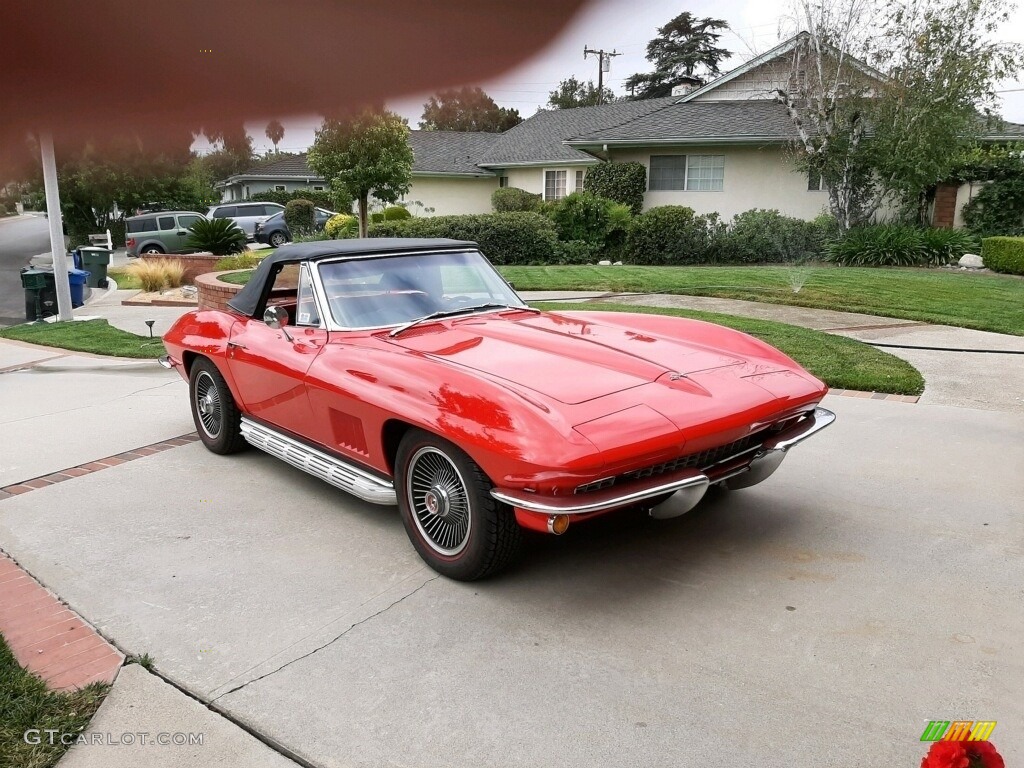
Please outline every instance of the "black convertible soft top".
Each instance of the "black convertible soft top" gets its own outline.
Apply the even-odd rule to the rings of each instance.
[[[319,241],[289,244],[280,248],[262,261],[249,281],[228,303],[231,308],[249,317],[253,317],[262,298],[269,277],[275,274],[279,265],[304,261],[341,257],[354,258],[394,253],[447,251],[455,249],[477,249],[478,245],[473,242],[439,238],[429,239],[407,238],[362,238],[354,239]]]

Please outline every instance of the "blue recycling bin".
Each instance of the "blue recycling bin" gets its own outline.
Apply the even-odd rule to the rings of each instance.
[[[81,269],[69,269],[68,273],[72,305],[73,309],[84,305],[84,292],[89,272]]]
[[[82,269],[83,267],[81,250],[76,249],[70,252],[73,260],[73,265],[75,269]]]

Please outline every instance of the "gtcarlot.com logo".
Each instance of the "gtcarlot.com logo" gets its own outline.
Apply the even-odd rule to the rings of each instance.
[[[178,732],[126,732],[118,733],[106,732],[72,733],[63,732],[57,729],[28,729],[23,736],[25,743],[32,745],[53,745],[60,744],[65,746],[80,745],[109,746],[202,746],[205,733]]]

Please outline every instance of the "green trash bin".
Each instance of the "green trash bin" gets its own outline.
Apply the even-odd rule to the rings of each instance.
[[[107,270],[110,263],[111,251],[105,248],[92,246],[85,246],[78,249],[81,255],[82,269],[89,272],[86,284],[92,288],[106,288]]]

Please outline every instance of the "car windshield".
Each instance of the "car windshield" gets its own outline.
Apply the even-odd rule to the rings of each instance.
[[[332,316],[337,324],[347,328],[369,328],[401,325],[435,313],[491,311],[505,307],[525,307],[524,303],[478,251],[449,252],[321,262],[318,266]]]

